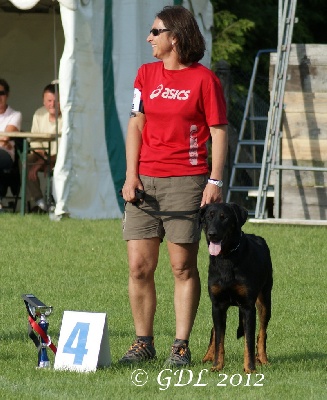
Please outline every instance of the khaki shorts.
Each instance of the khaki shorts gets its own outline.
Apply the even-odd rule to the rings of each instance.
[[[123,240],[134,240],[158,237],[162,240],[165,236],[169,242],[176,243],[193,243],[199,241],[201,236],[201,228],[198,219],[198,212],[185,216],[168,216],[150,215],[145,211],[163,211],[167,212],[176,211],[194,211],[199,209],[202,198],[202,194],[207,182],[207,175],[201,175],[177,177],[159,178],[144,176],[140,176],[146,194],[143,202],[136,202],[138,204],[126,203],[123,221]]]

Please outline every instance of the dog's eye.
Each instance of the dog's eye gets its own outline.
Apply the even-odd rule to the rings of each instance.
[[[221,221],[225,220],[226,217],[225,216],[222,212],[219,217]]]

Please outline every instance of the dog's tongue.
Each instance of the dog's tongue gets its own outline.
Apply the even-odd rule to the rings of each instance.
[[[221,241],[217,243],[211,242],[210,241],[209,247],[209,251],[210,255],[216,256],[220,253],[221,249]]]

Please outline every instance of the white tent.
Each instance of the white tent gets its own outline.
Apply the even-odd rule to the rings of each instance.
[[[125,176],[125,155],[124,140],[133,93],[133,82],[138,68],[142,63],[153,61],[150,47],[146,39],[156,13],[166,5],[181,4],[193,11],[207,41],[207,48],[211,50],[211,37],[210,30],[213,18],[212,6],[209,0],[186,0],[182,1],[160,0],[59,0],[62,30],[57,26],[60,21],[52,23],[57,51],[61,52],[59,69],[60,99],[63,121],[62,137],[54,173],[54,192],[57,202],[56,215],[67,213],[74,218],[84,218],[99,219],[121,217],[123,203],[118,193],[123,184]],[[50,4],[52,0],[9,0],[19,9],[29,9],[40,3]],[[210,63],[210,50],[202,61],[208,67]],[[33,59],[34,64],[38,64],[39,60]],[[12,41],[11,49],[16,45]],[[41,87],[54,78],[46,81]],[[18,22],[15,29],[19,29]],[[0,75],[4,76],[0,68]]]

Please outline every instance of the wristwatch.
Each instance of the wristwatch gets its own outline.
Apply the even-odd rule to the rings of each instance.
[[[219,187],[219,188],[223,187],[223,181],[221,180],[217,180],[209,178],[208,181],[208,183],[213,184]]]

